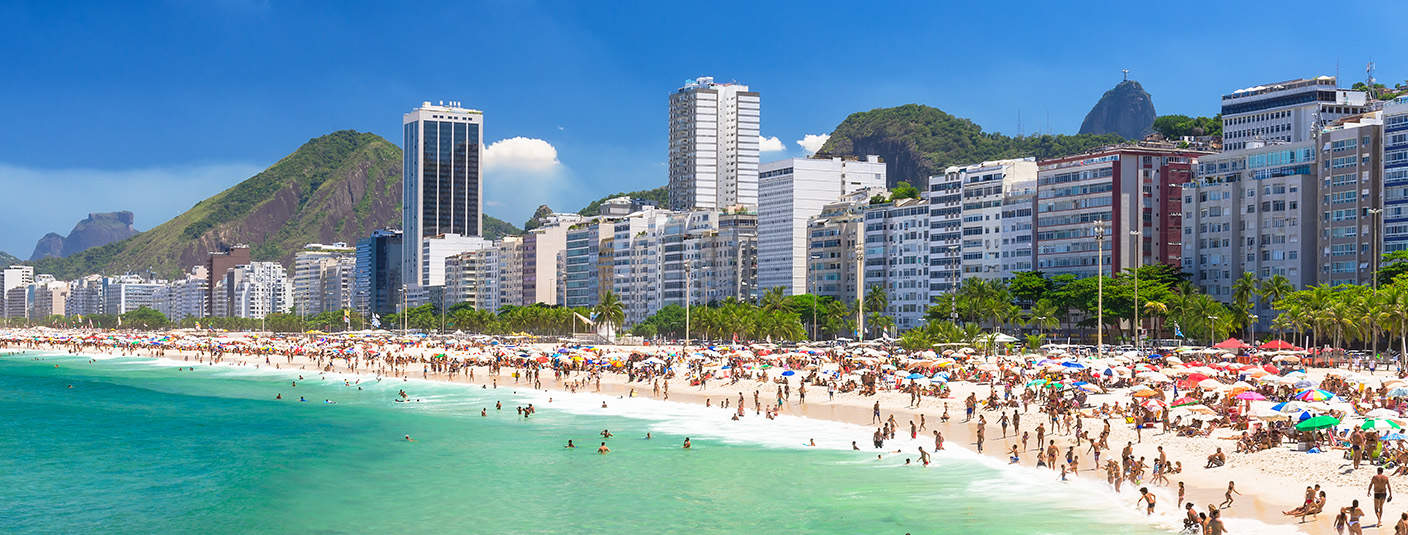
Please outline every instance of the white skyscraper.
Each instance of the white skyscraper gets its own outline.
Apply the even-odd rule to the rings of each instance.
[[[755,210],[758,205],[759,122],[760,102],[759,94],[749,90],[748,86],[734,83],[715,83],[713,77],[700,77],[687,83],[669,96],[669,184],[670,208],[674,210],[705,209],[723,209],[737,204]]]
[[[866,188],[884,188],[886,184],[886,164],[873,155],[860,160],[847,160],[840,158],[792,158],[763,164],[759,177],[760,203],[758,207],[758,284],[761,289],[780,287],[789,295],[812,293],[807,284],[807,226],[809,218],[819,215],[825,206],[836,201],[846,194]]]
[[[418,282],[414,275],[424,273],[422,239],[447,234],[479,237],[482,233],[482,139],[483,115],[481,111],[463,108],[456,101],[445,105],[433,105],[428,101],[403,116],[403,249],[401,273],[408,274],[406,284],[413,285]]]

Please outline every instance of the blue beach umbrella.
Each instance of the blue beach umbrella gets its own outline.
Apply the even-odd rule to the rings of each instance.
[[[787,370],[783,372],[780,374],[783,376],[790,376],[795,375],[795,371],[791,370]]]
[[[1381,440],[1388,441],[1399,441],[1403,440],[1408,437],[1408,435],[1401,433],[1391,433],[1381,438]]]
[[[913,380],[916,379],[920,379],[926,377],[921,374],[917,373],[912,373],[907,376],[907,379]]]
[[[1083,365],[1075,362],[1062,362],[1061,365],[1068,368],[1081,369],[1087,368]]]

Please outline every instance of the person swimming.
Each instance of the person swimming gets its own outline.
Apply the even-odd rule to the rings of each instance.
[[[569,439],[564,447],[565,448],[574,448],[576,447],[572,440],[570,439]]]
[[[404,440],[408,442],[414,442],[414,440],[408,434],[404,436]]]

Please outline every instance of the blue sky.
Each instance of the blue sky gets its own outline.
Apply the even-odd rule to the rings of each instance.
[[[28,195],[0,212],[0,249],[25,258],[45,231],[65,232],[89,211],[132,209],[144,230],[266,167],[310,138],[341,129],[369,130],[399,144],[400,115],[424,100],[458,100],[486,112],[486,142],[522,137],[493,149],[494,164],[486,172],[486,212],[520,224],[540,202],[569,211],[602,194],[664,185],[666,95],[688,78],[704,75],[746,83],[763,95],[762,135],[778,138],[784,150],[764,153],[764,161],[805,153],[797,142],[809,134],[826,134],[850,112],[915,102],[930,105],[1008,134],[1037,132],[1074,133],[1087,110],[1127,67],[1152,95],[1158,113],[1216,114],[1218,96],[1233,89],[1296,77],[1334,73],[1338,62],[1343,80],[1360,80],[1366,61],[1376,61],[1381,82],[1408,79],[1400,29],[1388,24],[1397,11],[1355,2],[1336,4],[1334,26],[1313,25],[1324,4],[1279,2],[1273,10],[1257,4],[1224,3],[1211,8],[1182,4],[975,3],[723,2],[302,2],[217,0],[160,2],[8,2],[0,5],[0,55],[7,61],[0,89],[0,189]]]

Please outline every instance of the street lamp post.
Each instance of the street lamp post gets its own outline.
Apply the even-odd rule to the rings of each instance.
[[[856,223],[856,241],[855,256],[856,260],[857,304],[857,342],[864,342],[864,248],[863,250],[865,236],[863,223]]]
[[[1217,316],[1213,315],[1206,316],[1210,321],[1209,345],[1211,346],[1215,342],[1216,334],[1215,328],[1216,326]]]
[[[1259,316],[1256,314],[1249,315],[1250,325],[1250,339],[1249,343],[1255,346],[1255,336],[1257,323],[1259,320]]]
[[[684,288],[686,309],[686,320],[684,342],[681,352],[686,354],[690,336],[691,283],[691,267],[687,259],[684,264],[685,282]]]
[[[1104,225],[1102,221],[1096,221],[1093,226],[1093,231],[1097,244],[1097,314],[1096,319],[1097,341],[1096,351],[1098,356],[1102,356],[1103,352],[1103,332],[1102,328],[1103,318],[1103,257]]]
[[[812,276],[812,266],[809,262],[807,275],[808,291],[811,295],[812,321],[812,332],[811,337],[814,341],[818,338],[817,333],[817,324],[816,307],[818,296],[815,289],[816,285],[815,277]],[[814,253],[809,256],[809,260],[815,261],[823,257],[819,254]]]
[[[1137,350],[1140,346],[1140,330],[1141,326],[1139,318],[1139,284],[1138,271],[1142,264],[1142,230],[1137,229],[1129,231],[1134,240],[1135,244],[1134,249],[1135,267],[1134,271],[1133,288],[1134,293],[1133,302],[1133,317],[1134,345]]]

